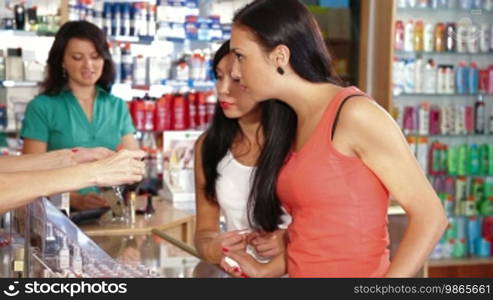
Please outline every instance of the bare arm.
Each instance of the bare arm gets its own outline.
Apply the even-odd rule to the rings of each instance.
[[[27,204],[35,198],[72,190],[74,190],[93,185],[104,186],[135,182],[141,180],[144,172],[144,163],[139,160],[145,155],[142,151],[123,151],[100,161],[70,167],[51,170],[34,171],[28,172],[0,173],[0,212],[4,212],[11,209]]]
[[[27,171],[44,170],[68,167],[81,163],[90,162],[106,158],[114,153],[106,148],[99,147],[97,148],[79,148],[58,150],[45,153],[31,154],[25,154],[21,156],[6,156],[0,157],[0,172],[16,172]]]
[[[220,233],[219,225],[220,211],[219,205],[208,201],[205,192],[205,178],[202,165],[202,159],[201,154],[204,135],[202,135],[197,141],[195,145],[195,170],[196,210],[197,211],[196,220],[196,230],[194,243],[200,255],[205,259],[210,262],[218,264],[221,260],[223,248],[231,251],[244,250],[246,246],[246,235],[240,234],[240,230],[223,233]]]
[[[340,119],[334,139],[334,144],[337,148],[342,145],[341,149],[346,149],[346,155],[348,149],[361,158],[364,163],[376,174],[406,212],[409,219],[408,226],[396,254],[386,275],[388,277],[413,277],[424,264],[433,248],[441,236],[448,223],[441,202],[420,167],[400,130],[389,114],[375,103],[364,99],[351,98],[343,107],[340,114]]]
[[[15,172],[35,170],[44,170],[72,166],[76,164],[74,157],[74,153],[70,150],[59,150],[53,152],[37,154],[27,154],[20,156],[8,156],[0,157],[0,172]]]
[[[139,150],[140,148],[138,141],[135,138],[133,134],[127,134],[121,138],[121,146],[123,149],[132,150]]]

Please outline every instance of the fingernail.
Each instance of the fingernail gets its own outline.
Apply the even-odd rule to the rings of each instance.
[[[75,153],[79,152],[79,149],[73,149],[71,150],[74,154]]]
[[[222,249],[223,252],[229,252],[229,249],[224,247]]]
[[[236,273],[240,272],[240,269],[238,267],[234,267],[233,270],[233,272],[238,272]]]

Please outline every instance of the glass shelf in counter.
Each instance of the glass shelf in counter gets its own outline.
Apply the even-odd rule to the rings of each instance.
[[[7,80],[3,80],[5,81],[0,81],[0,87],[36,87],[40,85],[42,83],[35,81],[19,81]]]
[[[432,51],[434,52],[416,51],[411,51],[395,50],[394,54],[397,56],[411,56],[432,55],[443,55],[464,56],[493,56],[493,52],[479,52],[475,53],[467,52],[450,52],[446,51],[438,52]]]

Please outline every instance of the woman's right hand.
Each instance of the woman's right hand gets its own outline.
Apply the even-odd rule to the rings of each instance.
[[[77,164],[92,162],[100,160],[108,157],[114,153],[114,152],[106,148],[102,147],[90,148],[77,147],[72,149],[71,150],[73,154],[73,159]]]
[[[106,158],[89,164],[94,180],[94,185],[101,186],[109,186],[126,184],[130,184],[136,182],[141,181],[145,172],[145,163],[141,160],[145,157],[146,153],[140,150],[134,151],[126,150],[122,150]]]
[[[243,232],[245,230],[235,230],[237,231],[232,231],[220,233],[213,239],[209,243],[208,247],[209,251],[209,255],[212,257],[217,257],[218,261],[221,256],[223,252],[236,251],[245,251],[247,244],[246,240],[246,236]]]

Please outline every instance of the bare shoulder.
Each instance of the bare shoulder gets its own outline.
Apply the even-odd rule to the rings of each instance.
[[[383,144],[391,143],[401,139],[402,134],[398,126],[388,112],[375,101],[363,96],[358,96],[348,99],[341,109],[338,122],[338,126],[344,134],[348,136],[354,146],[360,149],[369,145],[370,143]]]
[[[196,150],[201,150],[205,139],[207,135],[207,132],[205,132],[201,134],[197,139],[195,143],[195,150],[198,151]]]
[[[380,129],[386,131],[396,126],[395,122],[388,112],[375,101],[369,98],[362,96],[356,96],[347,100],[341,108],[338,122],[339,122],[338,126],[342,126],[348,129],[352,129],[365,132],[369,130],[378,130]]]

